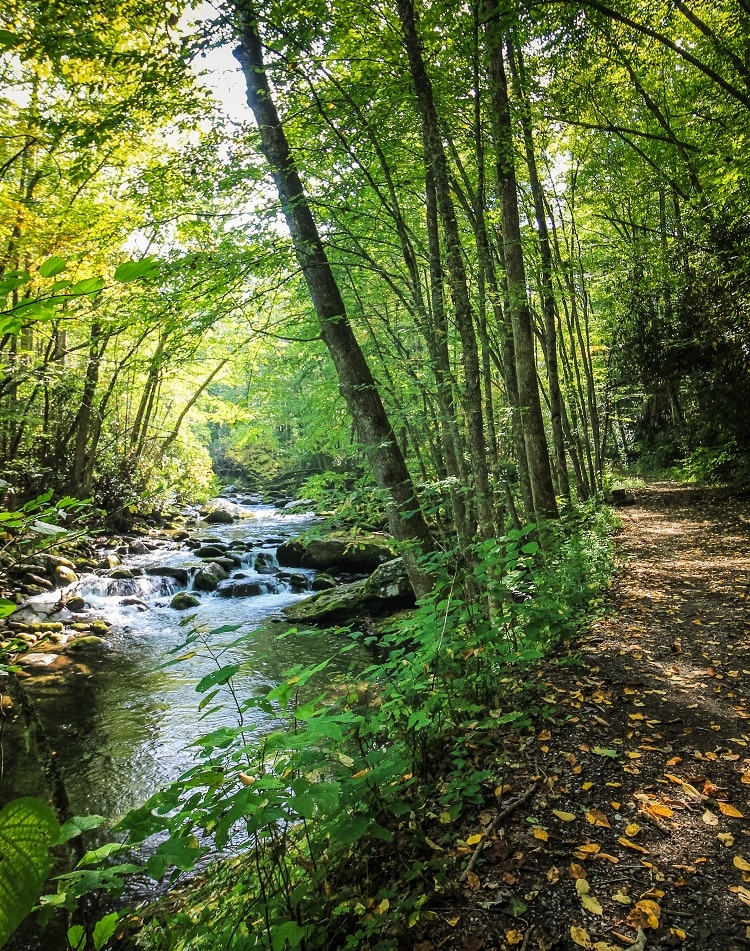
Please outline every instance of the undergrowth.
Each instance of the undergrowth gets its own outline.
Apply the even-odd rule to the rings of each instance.
[[[217,949],[397,949],[411,928],[432,913],[430,905],[449,884],[452,854],[436,840],[468,811],[479,808],[502,780],[504,764],[503,735],[526,727],[534,716],[547,713],[534,686],[533,668],[539,659],[573,636],[597,606],[613,567],[606,516],[591,508],[572,515],[540,544],[532,527],[477,546],[470,578],[459,578],[452,554],[433,558],[429,567],[439,582],[414,612],[372,635],[348,632],[342,651],[364,639],[378,660],[346,681],[319,688],[326,666],[291,670],[284,681],[264,696],[241,698],[232,687],[236,665],[221,666],[218,642],[228,629],[187,638],[190,651],[205,643],[218,659],[216,670],[197,685],[204,712],[228,701],[235,709],[236,725],[222,727],[194,741],[196,764],[179,780],[124,819],[131,845],[161,835],[146,868],[154,878],[188,869],[211,848],[225,856],[191,885],[184,900],[169,899],[152,909],[138,939],[139,947],[160,951],[213,951]],[[246,721],[252,708],[263,711],[274,728],[256,736]]]

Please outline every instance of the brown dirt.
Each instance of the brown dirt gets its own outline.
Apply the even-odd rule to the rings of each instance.
[[[455,869],[465,871],[482,833],[477,860],[466,881],[435,905],[433,920],[413,939],[415,951],[454,948],[470,951],[592,948],[597,950],[672,947],[693,951],[737,951],[750,947],[750,502],[719,490],[654,483],[636,492],[636,505],[620,510],[622,527],[616,541],[621,564],[605,615],[574,647],[580,663],[550,662],[541,671],[544,699],[555,707],[553,717],[538,720],[534,734],[508,741],[498,809],[512,808],[501,822],[494,811],[478,812],[462,829]],[[520,795],[531,790],[528,800],[512,809]]]

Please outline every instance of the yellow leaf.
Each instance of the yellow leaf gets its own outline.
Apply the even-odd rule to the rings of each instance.
[[[544,730],[538,734],[537,737],[538,740],[543,742],[551,740],[551,734],[549,730]]]
[[[510,945],[516,945],[522,943],[524,939],[523,933],[515,929],[510,929],[505,932],[505,938],[506,942]]]
[[[472,890],[478,890],[481,886],[481,882],[478,875],[473,872],[469,872],[467,876],[467,883]]]
[[[623,905],[632,905],[632,898],[623,891],[621,890],[610,897],[615,901]]]
[[[249,786],[255,783],[256,778],[243,772],[239,772],[238,777],[241,783],[246,786]]]
[[[455,917],[448,919],[447,922],[449,926],[454,927],[458,924],[460,920],[460,916],[455,916]]]
[[[629,920],[639,923],[644,928],[648,927],[654,929],[659,928],[659,920],[661,913],[661,907],[657,902],[650,900],[642,900],[637,902],[634,908],[629,915]]]
[[[646,811],[657,817],[671,818],[674,814],[673,810],[669,807],[659,802],[648,802],[643,807]]]
[[[750,905],[750,891],[742,886],[737,886],[735,887],[730,887],[729,891],[735,893],[742,902],[747,905]]]
[[[738,855],[733,858],[733,863],[734,867],[742,871],[750,871],[750,864],[742,857]]]
[[[483,834],[474,834],[469,837],[466,841],[468,846],[475,845],[479,843],[484,838]]]
[[[729,847],[733,845],[735,840],[733,834],[728,832],[726,832],[717,834],[717,838],[725,847]]]
[[[627,838],[623,836],[618,839],[619,844],[623,846],[645,854],[649,854],[649,850],[631,841]]]
[[[537,827],[533,829],[533,834],[536,839],[543,841],[548,841],[549,835],[547,831],[541,828]]]
[[[558,817],[561,821],[570,822],[575,821],[576,817],[574,814],[554,809],[552,811],[554,815]]]
[[[590,781],[587,781],[582,784],[582,790],[587,791],[593,787],[594,783]]]
[[[717,804],[719,809],[723,815],[730,817],[743,818],[743,813],[730,804],[718,800]]]
[[[390,902],[388,898],[384,898],[375,909],[375,914],[380,915],[384,914],[388,910],[390,906]]]
[[[450,824],[454,821],[449,811],[445,811],[440,814],[439,819],[441,824]]]
[[[585,814],[585,816],[588,822],[597,826],[607,828],[611,828],[608,818],[604,813],[597,809],[593,809]]]
[[[640,826],[636,823],[630,823],[626,828],[625,832],[628,837],[633,837],[637,835],[640,831]]]
[[[592,949],[592,943],[589,933],[584,928],[574,925],[570,927],[570,934],[573,941],[576,945],[585,949]]]
[[[432,849],[436,851],[443,851],[443,848],[432,840],[429,837],[425,836],[425,841],[428,846]]]
[[[589,843],[578,846],[573,853],[577,858],[584,859],[588,859],[592,858],[600,852],[601,846],[596,843]]]
[[[569,869],[569,873],[572,878],[577,880],[581,879],[585,879],[587,874],[584,868],[580,865],[576,863],[571,863]]]
[[[741,783],[746,784],[750,784],[750,772],[743,773],[741,777]]]
[[[707,809],[704,813],[702,817],[702,821],[706,824],[710,826],[716,826],[719,824],[719,820],[717,816],[709,810]]]
[[[674,927],[670,929],[670,934],[675,936],[681,941],[685,941],[687,937],[687,933],[679,928]]]
[[[637,759],[641,758],[643,754],[639,752],[635,751],[627,751],[625,756],[631,759]]]
[[[551,883],[555,883],[559,881],[560,875],[560,871],[558,867],[552,866],[547,872],[547,880]]]

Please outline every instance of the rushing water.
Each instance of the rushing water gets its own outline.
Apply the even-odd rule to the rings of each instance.
[[[313,572],[295,571],[296,578],[277,581],[275,555],[278,542],[302,531],[313,517],[287,514],[266,506],[248,507],[252,517],[227,525],[201,525],[193,536],[204,542],[215,539],[237,553],[234,576],[243,582],[269,586],[271,592],[247,597],[222,597],[216,593],[201,593],[199,607],[180,613],[169,606],[172,595],[181,587],[170,578],[144,574],[132,579],[117,580],[98,574],[83,578],[78,586],[93,614],[109,622],[108,649],[84,653],[84,662],[74,664],[64,676],[55,671],[35,673],[23,682],[49,734],[75,815],[96,814],[117,818],[190,766],[193,761],[192,739],[220,725],[237,723],[231,702],[201,720],[195,685],[220,664],[239,663],[242,669],[232,682],[241,698],[267,693],[294,664],[312,664],[334,655],[341,644],[330,632],[278,640],[277,634],[289,625],[269,622],[285,607],[311,592],[292,590],[310,582]],[[188,589],[201,562],[188,547],[175,544],[124,559],[124,567],[135,570],[169,566],[190,570]],[[178,649],[192,630],[202,631],[205,641],[191,657],[165,667],[164,662],[191,651]],[[265,714],[250,710],[250,725],[261,731],[269,725]],[[245,634],[241,642],[227,651],[221,647]],[[16,777],[14,793],[21,794],[22,777]],[[211,633],[222,627],[237,627],[234,632]]]

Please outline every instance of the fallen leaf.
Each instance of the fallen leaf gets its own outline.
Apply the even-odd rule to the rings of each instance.
[[[466,841],[467,845],[475,845],[479,843],[484,838],[483,834],[475,834],[468,837]]]
[[[554,815],[558,817],[561,821],[570,822],[575,821],[576,817],[574,814],[554,809],[552,811]]]
[[[522,943],[524,939],[524,934],[516,929],[510,929],[505,932],[505,938],[506,942],[510,945],[516,945]]]
[[[742,902],[747,905],[750,905],[750,891],[742,886],[733,886],[729,888],[729,891],[735,893]]]
[[[544,730],[537,735],[537,740],[544,742],[551,740],[551,732],[548,730]]]
[[[623,836],[618,839],[619,844],[623,846],[645,854],[649,854],[649,850],[631,841],[627,838]]]
[[[719,809],[723,815],[730,817],[743,818],[743,813],[730,804],[718,800],[717,804]]]
[[[539,827],[535,827],[533,831],[533,836],[537,839],[546,842],[549,838],[549,834],[546,830]]]
[[[661,907],[657,902],[647,899],[638,901],[628,916],[628,921],[643,928],[657,929],[659,926],[659,920],[661,913]]]
[[[592,858],[601,851],[601,846],[596,843],[587,843],[579,846],[575,849],[574,854],[577,858],[586,859]]]
[[[603,910],[601,904],[594,896],[590,894],[590,887],[588,881],[579,878],[576,882],[576,889],[582,904],[585,909],[590,912],[597,915],[603,915]]]
[[[742,857],[738,855],[733,858],[733,866],[738,869],[742,871],[750,871],[750,864]]]
[[[625,832],[626,836],[631,837],[631,838],[637,835],[641,831],[641,827],[636,823],[631,823],[626,826]]]
[[[732,833],[726,832],[717,834],[717,838],[725,847],[729,847],[734,844],[735,839]]]
[[[585,818],[589,823],[600,827],[611,828],[611,826],[607,817],[604,813],[597,809],[593,809],[586,813],[585,814]]]
[[[630,896],[626,894],[624,890],[621,889],[620,891],[611,896],[612,900],[624,905],[631,905],[633,900]]]
[[[472,890],[478,890],[481,886],[481,882],[477,874],[473,872],[469,872],[466,879],[467,883]]]
[[[584,868],[580,865],[576,863],[571,863],[569,869],[569,873],[572,878],[578,880],[586,878],[586,872]]]
[[[716,826],[719,824],[719,820],[717,816],[709,810],[706,810],[702,817],[702,821],[706,824],[710,826]]]
[[[557,866],[552,866],[547,872],[547,880],[551,883],[555,883],[559,881],[560,877],[560,870]]]
[[[592,943],[589,933],[584,928],[574,925],[570,927],[570,935],[574,943],[580,947],[587,949],[592,949]]]
[[[672,817],[674,813],[670,807],[658,802],[651,801],[644,804],[643,808],[649,813],[654,816],[668,818]]]

